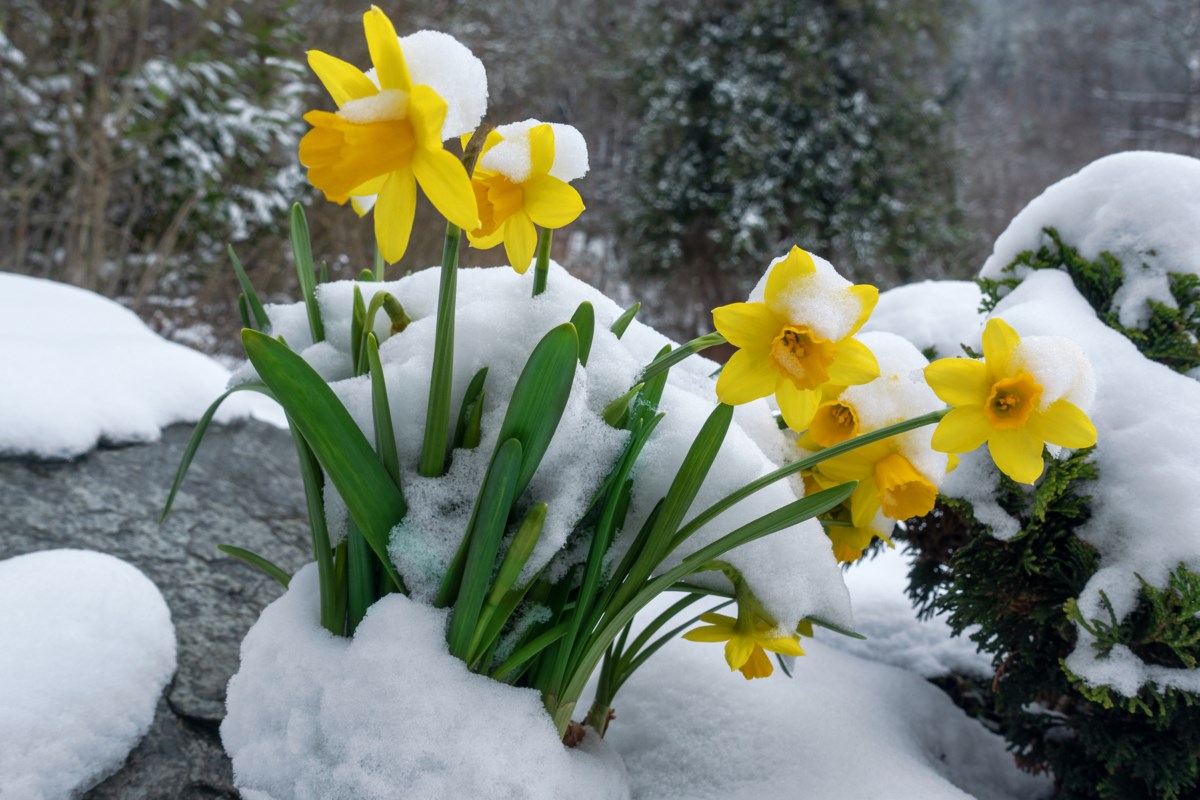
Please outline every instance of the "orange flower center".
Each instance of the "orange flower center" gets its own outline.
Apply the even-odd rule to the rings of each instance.
[[[489,236],[497,230],[515,213],[523,207],[524,193],[521,186],[513,182],[503,175],[495,172],[473,177],[472,186],[476,197],[481,223],[480,227],[471,233],[477,237]]]
[[[822,447],[828,447],[847,440],[858,433],[858,422],[856,413],[852,407],[845,403],[835,401],[824,403],[819,407],[809,428],[809,433],[817,444]]]
[[[999,429],[1019,429],[1025,425],[1031,413],[1036,409],[1043,390],[1041,385],[1037,383],[1029,373],[1023,372],[1016,376],[996,381],[984,407],[985,412],[992,427]]]
[[[882,510],[885,516],[895,520],[903,520],[918,516],[923,516],[933,509],[937,495],[937,488],[915,469],[911,462],[902,455],[893,453],[880,460],[875,466],[875,475],[880,494]]]
[[[817,337],[803,327],[785,326],[771,344],[771,363],[776,370],[791,380],[798,389],[814,389],[829,381],[828,369],[835,359],[835,347],[832,342]]]
[[[304,117],[314,127],[301,140],[299,151],[301,163],[309,168],[308,178],[313,186],[323,191],[330,201],[343,203],[362,185],[375,178],[410,167],[416,144],[412,123],[407,119],[392,119],[362,124],[353,123],[333,113],[314,111]]]

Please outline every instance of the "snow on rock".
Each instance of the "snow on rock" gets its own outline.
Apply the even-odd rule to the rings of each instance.
[[[133,566],[109,555],[84,550],[49,550],[0,561],[0,667],[0,797],[15,800],[65,800],[76,796],[117,769],[151,726],[161,692],[176,669],[176,642],[169,609],[155,585]]]
[[[227,715],[221,727],[222,742],[232,759],[236,786],[248,800],[384,800],[399,796],[417,798],[454,798],[622,800],[630,795],[621,759],[595,735],[588,735],[579,749],[564,749],[536,690],[512,687],[471,672],[445,650],[446,613],[394,593],[373,605],[352,639],[336,638],[319,626],[317,570],[310,564],[296,574],[287,593],[268,607],[242,643],[241,667],[229,684]]]
[[[528,575],[546,565],[548,577],[558,578],[587,555],[570,534],[627,441],[627,432],[611,428],[600,417],[606,406],[636,383],[639,372],[670,340],[635,319],[620,340],[608,328],[622,310],[611,300],[552,263],[547,292],[531,299],[532,272],[522,277],[508,267],[459,270],[452,409],[456,415],[469,381],[480,367],[489,367],[479,448],[456,451],[447,476],[423,479],[416,472],[425,417],[440,270],[427,269],[394,282],[358,284],[368,305],[377,290],[393,293],[413,320],[403,332],[389,338],[386,323],[375,321],[409,513],[392,533],[391,556],[416,599],[429,601],[461,541],[513,387],[530,351],[547,331],[569,320],[581,302],[591,302],[596,314],[595,332],[587,368],[578,368],[566,413],[526,495],[526,503],[549,502],[549,511],[541,538],[526,567]],[[848,596],[821,526],[811,520],[740,548],[725,559],[743,571],[752,589],[785,627],[810,614],[841,625],[851,625]],[[669,486],[695,436],[715,406],[714,362],[694,356],[673,368],[659,409],[667,413],[644,450],[634,473],[635,486],[626,526],[614,545],[613,558],[619,557]],[[268,307],[273,334],[280,335],[326,378],[370,441],[375,436],[368,378],[348,378],[353,282],[323,283],[318,293],[328,341],[312,346],[303,304]],[[774,469],[784,443],[765,401],[742,406],[689,515],[695,515],[749,481]],[[766,488],[712,520],[675,552],[665,569],[707,543],[795,499],[793,487],[781,481]],[[345,509],[339,502],[329,502],[331,534],[337,537],[345,532]],[[771,426],[780,449],[759,446]],[[253,379],[254,370],[248,364],[235,374],[235,380]],[[709,579],[724,582],[718,572]]]
[[[102,442],[117,444],[157,440],[163,426],[198,420],[210,403],[223,392],[230,373],[208,356],[158,337],[131,311],[88,291],[42,279],[0,272],[0,374],[4,375],[0,398],[0,455],[31,455],[44,458],[69,458],[81,455]],[[220,422],[251,416],[279,425],[286,424],[276,403],[256,394],[237,393],[226,401],[215,417]]]
[[[1134,607],[1140,586],[1134,573],[1155,586],[1166,586],[1170,573],[1181,563],[1200,573],[1200,510],[1192,492],[1200,477],[1200,384],[1144,357],[1128,339],[1101,322],[1064,272],[1042,270],[1031,275],[998,305],[994,313],[1012,325],[1021,335],[1057,335],[1073,338],[1087,354],[1095,370],[1095,399],[1090,415],[1098,431],[1096,458],[1100,475],[1090,492],[1093,517],[1079,532],[1101,554],[1101,569],[1090,579],[1078,602],[1085,618],[1109,619],[1099,594],[1105,592],[1120,619]],[[1200,670],[1177,670],[1143,663],[1122,646],[1107,658],[1095,658],[1092,635],[1081,628],[1077,648],[1067,661],[1068,668],[1094,683],[1108,685],[1128,696],[1146,682],[1200,693]]]
[[[1049,241],[1042,229],[1055,228],[1067,245],[1077,248],[1082,256],[1093,261],[1105,250],[1121,261],[1125,280],[1114,299],[1122,326],[1144,327],[1149,318],[1148,299],[1177,307],[1168,287],[1168,272],[1200,274],[1200,239],[1195,235],[1200,222],[1200,160],[1186,156],[1155,152],[1128,152],[1102,157],[1071,176],[1049,187],[1020,212],[996,241],[993,252],[982,267],[981,276],[996,279],[1007,276],[1002,270],[1023,251],[1037,249]],[[1015,277],[1023,278],[1030,270],[1019,267]]]
[[[863,332],[884,331],[895,333],[907,339],[923,352],[932,349],[936,358],[960,356],[964,354],[961,345],[970,341],[977,341],[986,317],[978,311],[982,297],[978,286],[972,281],[940,281],[928,280],[894,288],[882,293],[871,317],[863,327]]]
[[[993,673],[990,657],[978,651],[969,637],[969,630],[955,637],[942,613],[925,620],[919,619],[906,593],[910,558],[898,548],[885,548],[875,555],[851,564],[844,574],[854,608],[855,630],[867,637],[864,641],[843,636],[818,634],[822,642],[844,652],[904,669],[926,678],[955,674],[989,679]]]
[[[635,673],[615,700],[616,717],[605,738],[625,761],[634,800],[754,800],[767,797],[872,800],[883,798],[1026,800],[1050,796],[1051,780],[1019,772],[1000,738],[960,711],[940,690],[909,672],[858,658],[830,647],[837,635],[818,629],[818,640],[803,640],[806,656],[796,659],[791,680],[778,671],[770,679],[747,681],[727,668],[720,647],[677,640],[669,643]]]

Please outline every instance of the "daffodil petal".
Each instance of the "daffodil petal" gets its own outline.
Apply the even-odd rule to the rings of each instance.
[[[810,254],[797,246],[793,246],[787,257],[782,261],[774,265],[769,272],[765,292],[765,300],[768,306],[773,305],[777,297],[788,290],[795,281],[804,275],[815,272],[815,264]]]
[[[503,238],[506,254],[514,270],[519,274],[524,274],[532,262],[537,242],[537,231],[532,222],[526,214],[519,212],[508,219],[503,226]]]
[[[879,291],[877,287],[866,284],[858,284],[850,287],[847,291],[858,299],[861,304],[860,313],[849,333],[854,334],[866,323],[877,304],[879,296]]]
[[[756,646],[755,640],[747,635],[735,635],[727,641],[725,648],[725,656],[731,670],[739,669],[749,660]]]
[[[1097,430],[1084,412],[1072,403],[1064,399],[1059,399],[1044,410],[1032,412],[1026,425],[1034,436],[1056,445],[1073,449],[1085,448],[1094,445],[1097,439]]]
[[[988,447],[993,460],[1001,471],[1017,482],[1031,484],[1042,474],[1044,465],[1042,455],[1043,443],[1026,428],[993,430],[988,439]]]
[[[430,87],[422,85],[414,88],[410,94],[407,115],[411,122],[418,150],[433,151],[442,150],[442,131],[448,109],[448,103]]]
[[[798,642],[794,637],[778,637],[770,639],[760,639],[759,644],[766,650],[784,655],[801,656],[805,654]]]
[[[794,431],[803,431],[809,426],[819,406],[821,395],[818,390],[798,389],[789,379],[777,376],[775,390],[776,400],[786,424]]]
[[[369,180],[352,189],[350,193],[352,197],[365,197],[378,194],[382,189],[389,176],[388,173]]]
[[[466,230],[473,230],[479,226],[478,213],[475,196],[465,169],[457,157],[440,148],[433,151],[418,149],[414,155],[412,167],[416,178],[425,194],[440,213],[453,224]]]
[[[540,178],[534,178],[522,185],[525,210],[536,225],[545,228],[555,229],[564,227],[577,219],[585,208],[581,197],[575,189],[565,182],[550,176],[544,176]]]
[[[468,231],[468,238],[471,246],[480,249],[489,249],[498,245],[502,242],[504,234],[504,226],[502,226],[492,233],[484,236],[477,236]]]
[[[966,358],[946,358],[937,360],[925,367],[924,374],[927,383],[940,400],[952,406],[981,405],[987,400],[991,390],[991,384],[988,379],[988,369],[984,362]]]
[[[850,499],[851,522],[855,527],[864,528],[869,526],[881,509],[881,499],[875,477],[869,477],[859,482]]]
[[[547,176],[553,165],[555,154],[555,142],[553,129],[548,123],[532,127],[529,132],[531,163],[531,178]]]
[[[736,619],[729,616],[714,612],[706,612],[700,616],[700,621],[715,625],[724,625],[731,631],[736,623]]]
[[[835,359],[828,369],[830,382],[838,385],[849,386],[868,383],[881,375],[879,365],[874,355],[866,345],[854,338],[847,338],[837,343]]]
[[[770,395],[776,388],[778,373],[770,366],[768,350],[740,349],[727,362],[719,375],[716,387],[717,398],[724,404],[738,405]]]
[[[1012,353],[1021,340],[1018,333],[1007,323],[1003,319],[993,318],[987,321],[982,337],[984,357],[988,368],[992,375],[1000,377],[1008,377],[1012,370]]]
[[[350,63],[318,50],[310,50],[307,54],[308,64],[339,107],[349,100],[372,96],[379,91],[373,82],[360,70]]]
[[[761,647],[754,647],[746,662],[739,668],[743,675],[748,680],[759,678],[766,678],[773,674],[774,668],[770,658]]]
[[[973,405],[953,409],[939,422],[932,435],[931,446],[937,451],[947,453],[964,453],[973,451],[987,441],[992,430],[987,417],[981,406]]]
[[[381,89],[397,89],[407,92],[412,92],[412,84],[395,29],[390,20],[379,7],[373,6],[370,10],[364,14],[364,30],[371,59],[374,65]]]
[[[743,302],[730,304],[716,308],[712,312],[715,329],[734,347],[769,350],[772,342],[779,333],[782,325],[764,303],[747,303]]]
[[[731,629],[720,626],[712,625],[695,628],[682,635],[685,640],[696,642],[707,642],[711,643],[728,641],[732,635]]]
[[[406,251],[412,229],[416,207],[416,186],[413,173],[399,170],[389,175],[378,196],[374,210],[374,224],[378,245],[383,259],[390,264],[399,261]]]

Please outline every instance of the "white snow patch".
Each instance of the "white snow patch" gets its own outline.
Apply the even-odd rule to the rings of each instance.
[[[1200,222],[1200,160],[1186,156],[1155,152],[1128,152],[1102,157],[1071,176],[1049,187],[1020,212],[996,241],[992,254],[981,269],[981,276],[994,279],[1006,277],[1003,269],[1023,251],[1034,250],[1050,242],[1042,229],[1055,228],[1067,245],[1077,248],[1084,258],[1095,260],[1105,250],[1121,261],[1125,279],[1114,300],[1122,326],[1143,328],[1149,319],[1148,298],[1175,308],[1176,304],[1168,289],[1168,272],[1200,274],[1200,239],[1195,235]],[[1021,266],[1014,275],[1023,279],[1030,270]]]
[[[169,609],[155,585],[136,568],[107,554],[80,550],[53,550],[27,554],[0,562],[0,645],[0,797],[27,800],[64,800],[75,797],[116,770],[151,726],[160,695],[176,669],[176,644]]]
[[[157,440],[163,428],[171,424],[197,421],[208,407],[225,389],[230,372],[208,356],[157,336],[132,312],[111,301],[87,291],[52,281],[0,272],[0,374],[4,375],[4,388],[0,392],[0,454],[31,455],[44,458],[71,458],[85,453],[102,441],[116,444]],[[287,423],[275,402],[255,393],[241,392],[228,398],[214,417],[220,423],[253,416],[281,427]]]
[[[882,293],[875,309],[861,331],[887,331],[903,336],[923,352],[932,349],[937,358],[963,356],[962,344],[977,342],[986,317],[978,311],[982,298],[978,285],[971,281],[940,281],[928,280],[894,288]]]
[[[503,138],[480,158],[479,168],[500,173],[515,183],[522,183],[529,179],[532,169],[530,134],[531,129],[544,123],[535,119],[498,126],[495,131]],[[574,126],[558,123],[549,123],[554,135],[554,158],[549,174],[554,177],[567,182],[583,177],[588,172],[588,154],[586,144],[581,133]]]
[[[473,673],[447,652],[445,642],[446,613],[393,593],[372,606],[352,639],[334,637],[319,626],[317,574],[312,564],[297,572],[287,593],[269,606],[242,642],[240,669],[230,682],[221,739],[233,762],[235,784],[244,796],[268,800],[389,800],[394,797],[455,798],[622,800],[630,795],[622,761],[598,736],[588,735],[579,749],[564,748],[536,690],[515,688]]]
[[[838,273],[828,260],[810,253],[816,270],[795,281],[778,297],[768,304],[772,312],[794,324],[803,325],[823,339],[838,341],[849,335],[862,310],[862,304],[858,297],[848,291],[852,284]],[[786,255],[775,259],[749,296],[749,302],[765,302],[765,292],[769,274],[776,264],[786,260]]]

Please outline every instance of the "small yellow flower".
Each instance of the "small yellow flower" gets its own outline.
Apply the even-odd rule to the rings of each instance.
[[[473,230],[479,223],[475,199],[466,170],[460,160],[443,148],[443,126],[448,108],[446,100],[428,85],[414,85],[393,25],[381,10],[374,6],[364,16],[364,31],[378,83],[353,65],[320,51],[309,51],[308,62],[339,107],[338,112],[310,111],[303,119],[314,127],[300,141],[299,156],[313,186],[323,191],[328,200],[342,204],[352,197],[378,195],[374,205],[376,235],[382,257],[390,263],[400,259],[407,248],[416,208],[416,187],[418,183],[438,211],[456,226]]]
[[[917,469],[907,457],[898,451],[896,443],[892,438],[863,446],[815,465],[810,473],[811,480],[820,489],[830,488],[852,480],[859,482],[849,500],[852,525],[856,528],[871,528],[879,513],[892,520],[902,520],[925,515],[933,508],[937,495],[937,486]]]
[[[708,625],[685,632],[683,639],[696,642],[725,642],[725,656],[731,670],[740,670],[747,680],[768,677],[773,673],[773,666],[765,651],[795,656],[805,655],[795,635],[780,635],[781,631],[750,613],[742,613],[739,609],[739,617],[735,619],[721,614],[709,612],[699,618]]]
[[[774,263],[767,277],[763,302],[733,303],[713,310],[716,330],[738,349],[721,372],[716,389],[720,402],[737,405],[774,394],[786,424],[796,432],[808,428],[822,400],[821,388],[826,385],[851,386],[865,383],[879,376],[879,365],[869,349],[851,336],[866,322],[878,299],[878,289],[869,285],[851,285],[823,262],[820,269],[810,254],[794,246],[786,258]]]
[[[830,540],[835,557],[839,563],[853,562],[860,558],[876,536],[885,541],[889,547],[895,547],[890,537],[895,521],[880,516],[868,526],[856,527],[850,520],[849,510],[845,506],[841,506],[832,513],[832,523],[824,525],[825,532]]]
[[[986,442],[992,458],[1000,470],[1017,482],[1034,483],[1043,471],[1042,447],[1047,443],[1073,449],[1089,447],[1096,443],[1097,431],[1084,411],[1064,397],[1046,399],[1044,387],[1019,355],[1021,339],[1014,329],[1002,320],[994,318],[988,321],[983,334],[984,361],[961,358],[940,359],[925,368],[926,380],[938,397],[954,408],[938,423],[931,443],[936,450],[949,453],[964,453],[974,450]]]
[[[508,260],[518,273],[523,274],[532,262],[537,240],[536,226],[551,229],[561,228],[574,221],[585,208],[579,193],[560,176],[579,177],[573,173],[562,173],[556,158],[556,139],[553,125],[531,121],[500,127],[489,134],[472,179],[472,184],[480,214],[480,225],[467,233],[472,247],[487,249],[503,242]],[[503,153],[507,149],[517,150],[519,154],[514,160],[513,153]]]

